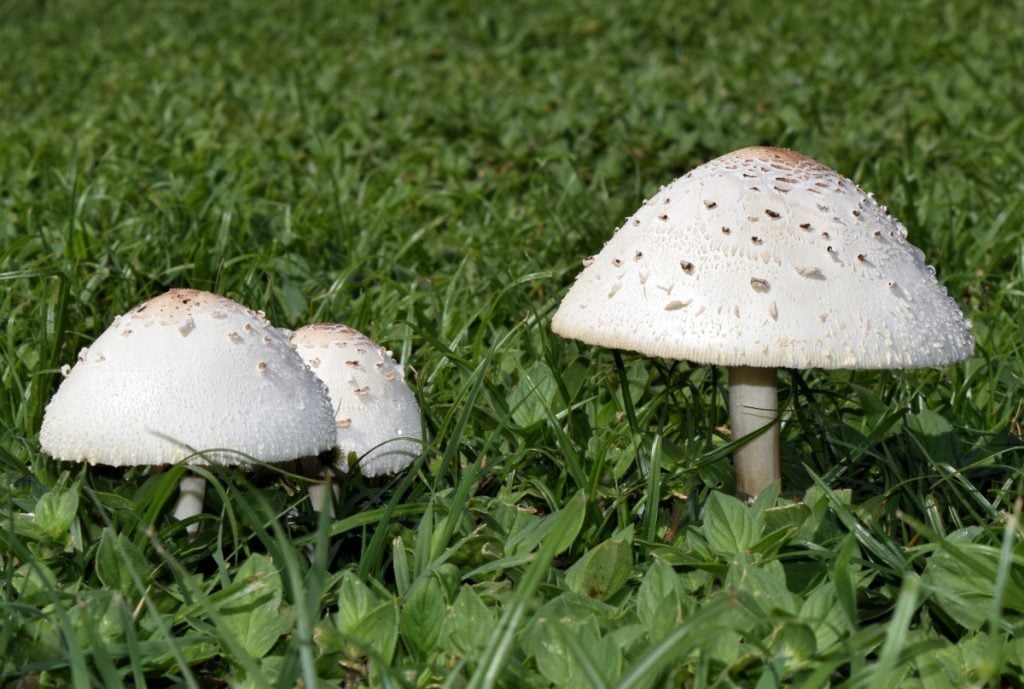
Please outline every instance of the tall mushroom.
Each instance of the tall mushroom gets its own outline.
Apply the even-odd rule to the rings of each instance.
[[[770,482],[780,480],[776,368],[876,369],[926,367],[967,359],[974,352],[970,325],[926,263],[923,253],[906,240],[906,229],[853,182],[807,156],[779,148],[753,147],[737,150],[702,165],[663,188],[624,223],[598,254],[589,258],[555,314],[551,328],[558,334],[593,344],[636,351],[648,355],[729,367],[730,422],[736,439],[763,428],[763,432],[734,453],[739,494],[756,497]]]
[[[171,464],[187,459],[190,464],[246,465],[250,458],[266,462],[280,462],[329,450],[335,442],[333,411],[326,388],[293,349],[287,338],[270,325],[263,315],[222,296],[190,289],[173,289],[139,305],[115,321],[91,346],[81,351],[76,365],[64,368],[65,378],[47,406],[40,432],[41,449],[57,459],[118,466]],[[185,520],[200,513],[205,485],[201,478],[185,475],[174,516]]]
[[[388,351],[363,334],[345,325],[332,323],[306,325],[293,333],[292,340],[298,353],[327,386],[335,412],[336,442],[341,454],[340,469],[347,473],[350,456],[357,459],[361,474],[371,477],[386,473],[396,473],[411,464],[422,452],[422,438],[420,409],[414,393],[405,382],[403,370]],[[314,509],[321,510],[325,486],[313,484],[309,490]],[[331,471],[314,467],[330,483]]]

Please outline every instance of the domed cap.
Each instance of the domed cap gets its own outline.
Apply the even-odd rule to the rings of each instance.
[[[393,358],[391,353],[358,331],[341,324],[323,323],[304,326],[294,333],[291,339],[302,357],[327,386],[334,407],[338,446],[343,454],[354,453],[360,458],[359,469],[365,476],[399,472],[412,463],[422,450],[420,409],[414,393],[405,382],[402,368]],[[342,463],[341,468],[347,472],[347,463]]]
[[[700,166],[658,191],[621,227],[596,256],[590,257],[554,316],[552,327],[557,334],[604,346],[637,351],[652,356],[730,366],[809,368],[907,368],[944,364],[969,357],[974,352],[969,323],[935,277],[922,252],[907,241],[905,228],[853,182],[806,156],[783,149],[756,147],[733,152]]]
[[[320,453],[334,446],[333,414],[326,388],[295,352],[287,338],[270,325],[262,315],[219,295],[194,290],[176,289],[155,297],[114,319],[113,324],[82,352],[48,405],[39,435],[43,451],[59,459],[114,465],[172,464],[200,450],[230,450],[204,453],[195,463],[241,464],[248,461],[239,452],[265,462],[277,462]]]

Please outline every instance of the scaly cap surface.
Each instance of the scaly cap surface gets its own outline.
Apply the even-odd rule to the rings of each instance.
[[[292,348],[290,342],[257,313],[225,297],[197,290],[175,289],[147,301],[114,320],[113,324],[82,352],[47,406],[39,437],[43,451],[59,459],[113,465],[146,465],[174,463],[200,450],[224,449],[236,452],[206,452],[193,463],[243,464],[249,461],[238,452],[266,462],[284,461],[325,451],[334,445],[333,414],[326,388]]]
[[[338,446],[345,456],[351,451],[360,457],[359,469],[366,476],[398,472],[412,463],[422,450],[420,409],[414,393],[404,381],[404,372],[388,351],[361,333],[345,325],[329,323],[306,325],[291,336],[298,352],[327,386],[334,406]],[[347,471],[347,462],[340,466]]]
[[[553,318],[553,332],[592,344],[637,351],[652,356],[729,366],[809,368],[907,368],[944,364],[969,357],[974,352],[969,323],[935,277],[922,252],[907,241],[905,228],[853,182],[807,156],[780,148],[752,147],[730,153],[700,166],[660,190],[629,218],[596,256],[590,257]]]

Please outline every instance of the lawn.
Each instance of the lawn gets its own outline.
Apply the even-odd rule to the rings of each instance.
[[[0,687],[806,687],[1024,687],[1024,533],[1021,526],[1024,303],[1024,9],[1019,2],[621,2],[425,3],[0,0],[0,643]],[[783,483],[748,506],[734,497],[723,370],[592,347],[551,334],[550,318],[581,264],[658,187],[717,155],[752,144],[793,147],[853,179],[900,218],[974,326],[976,354],[961,365],[910,371],[800,371],[781,374]],[[44,408],[68,364],[122,312],[172,286],[217,291],[292,329],[316,321],[345,322],[395,351],[420,402],[430,442],[411,470],[387,479],[347,475],[334,519],[310,509],[305,480],[288,467],[253,475],[215,470],[196,540],[169,516],[182,466],[162,472],[78,466],[48,459],[37,443]]]

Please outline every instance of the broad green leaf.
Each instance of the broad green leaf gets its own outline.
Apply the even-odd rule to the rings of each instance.
[[[803,499],[803,503],[810,512],[807,518],[801,525],[796,538],[821,543],[840,536],[846,532],[839,528],[834,512],[830,508],[829,495],[819,486],[815,483],[806,490]],[[835,489],[832,493],[841,505],[851,505],[852,493],[847,489]]]
[[[860,418],[851,417],[847,422],[859,429],[866,437],[863,447],[891,437],[901,431],[906,410],[898,407],[894,409],[870,389],[849,382],[850,388],[854,391],[857,397],[857,405],[861,412]]]
[[[798,598],[787,589],[784,569],[778,559],[758,564],[753,562],[747,557],[742,555],[737,557],[730,567],[725,580],[725,584],[750,595],[766,614],[778,611],[795,614],[799,606]]]
[[[920,444],[923,451],[928,458],[937,463],[948,464],[955,463],[957,443],[956,438],[952,424],[940,414],[928,409],[924,409],[919,412],[907,415],[904,420],[905,426]]]
[[[508,402],[512,417],[516,424],[523,427],[530,427],[547,420],[557,388],[553,373],[547,365],[538,361],[528,369],[520,371],[518,382],[509,394]]]
[[[591,549],[567,571],[565,581],[570,590],[603,600],[617,592],[628,580],[632,566],[632,557],[631,538],[623,537],[613,537]]]
[[[799,529],[807,520],[812,513],[806,504],[794,502],[768,508],[764,514],[766,531],[774,531],[789,528]]]
[[[640,436],[626,433],[618,432],[605,440],[602,449],[605,464],[612,467],[611,472],[612,478],[617,480],[622,478],[630,468],[635,465],[638,448],[640,444]]]
[[[52,540],[48,532],[43,529],[37,522],[36,517],[34,513],[14,513],[12,521],[14,532],[19,537],[33,541],[47,541]]]
[[[523,494],[518,492],[514,493],[508,490],[507,486],[502,486],[499,490],[497,495],[487,500],[488,517],[498,528],[510,534],[517,528],[516,523],[521,516],[533,516],[517,506],[523,498]]]
[[[715,553],[724,556],[729,556],[748,551],[760,534],[750,509],[736,498],[716,491],[711,493],[704,508],[703,531],[709,545]]]
[[[1016,667],[1020,670],[1024,670],[1024,638],[1017,637],[1012,641],[1007,643],[1006,652],[1006,661]]]
[[[1003,659],[1003,668],[1006,674],[1013,672],[1006,664],[1011,664],[1021,668],[1020,656],[1015,656],[1015,646],[1022,644],[1021,640],[1010,641],[1004,633],[977,632],[959,640],[957,645],[961,654],[962,672],[979,683],[987,681],[990,685],[997,684],[999,679],[1005,679],[1005,674],[1001,673],[999,664],[992,661],[993,657]],[[1020,677],[1019,673],[1013,673]]]
[[[781,686],[780,681],[780,677],[784,675],[786,663],[785,658],[775,657],[771,663],[766,663],[759,679],[756,684],[753,685],[753,689],[777,689]]]
[[[610,635],[606,635],[600,639],[591,647],[578,645],[578,651],[574,653],[575,676],[579,677],[579,685],[584,689],[591,689],[594,685],[588,681],[588,676],[579,669],[581,664],[579,658],[585,654],[596,674],[604,679],[609,684],[622,673],[623,657],[623,649],[618,639]]]
[[[548,515],[547,524],[544,523],[544,517],[538,516],[530,511],[516,508],[510,524],[507,527],[507,534],[504,544],[504,555],[511,556],[527,554],[536,549],[546,533],[553,523],[552,515]]]
[[[808,624],[814,632],[816,647],[821,652],[827,652],[844,637],[852,631],[849,621],[838,601],[835,585],[832,581],[824,581],[809,594],[801,605],[798,618]]]
[[[621,674],[623,649],[618,640],[610,635],[601,637],[599,628],[595,625],[586,625],[581,629],[576,625],[571,626],[553,620],[547,630],[560,640],[569,659],[569,682],[564,686],[582,689],[597,689],[607,686]]]
[[[531,627],[530,637],[524,640],[524,647],[527,653],[533,656],[539,671],[553,686],[584,689],[605,685],[620,674],[622,658],[621,649],[615,639],[608,637],[602,638],[600,626],[594,617],[583,616],[577,617],[568,616],[553,617],[542,613]]]
[[[776,643],[775,650],[788,660],[797,664],[801,665],[811,660],[814,656],[817,650],[816,636],[811,627],[800,622],[791,621],[782,624],[775,638]]]
[[[621,610],[617,607],[600,601],[585,595],[569,591],[565,591],[543,605],[536,613],[530,623],[525,626],[524,637],[532,636],[535,632],[533,626],[539,621],[545,619],[585,619],[594,618],[601,626],[606,626],[621,615]]]
[[[966,664],[964,650],[956,645],[946,643],[942,647],[926,653],[919,654],[911,661],[916,671],[916,677],[910,677],[905,679],[901,688],[914,689],[959,689],[973,685],[967,674],[976,674]],[[970,642],[969,638],[965,644]]]
[[[123,534],[115,533],[112,527],[105,527],[102,533],[97,551],[95,564],[97,576],[105,587],[121,592],[130,599],[137,599],[141,594],[132,572],[144,586],[149,581],[150,569],[144,554]]]
[[[399,616],[397,599],[379,597],[352,572],[346,572],[339,584],[339,607],[336,618],[338,630],[349,646],[339,649],[350,657],[361,657],[369,650],[384,663],[390,663],[393,658],[397,643],[399,630]]]
[[[452,644],[462,652],[468,654],[481,650],[486,644],[488,636],[493,629],[497,621],[496,613],[492,609],[487,607],[472,587],[467,585],[461,588],[447,617],[446,628]]]
[[[547,535],[560,520],[565,518],[562,512],[557,512],[540,518],[529,515],[524,515],[525,526],[513,532],[508,538],[505,545],[505,554],[509,556],[526,554],[535,551]],[[563,523],[563,528],[560,532],[561,538],[553,545],[556,555],[562,553],[572,545],[583,523],[584,515],[583,510],[569,515],[572,521]]]
[[[198,664],[219,657],[223,656],[223,646],[211,640],[211,635],[191,633],[174,639],[173,643],[177,646],[177,651],[185,661],[191,664]],[[158,648],[162,649],[142,659],[147,668],[152,668],[167,671],[177,669],[177,660],[174,653],[170,651],[162,651],[171,643],[167,641]]]
[[[76,483],[70,490],[62,490],[56,489],[49,491],[40,497],[34,509],[34,522],[51,541],[63,542],[67,539],[68,533],[77,512],[79,501],[78,487]]]
[[[637,616],[646,627],[650,639],[657,640],[664,636],[674,627],[682,622],[683,610],[682,602],[686,592],[680,576],[666,561],[656,557],[644,575],[635,598]]]
[[[81,643],[87,648],[90,644],[90,636],[94,636],[106,643],[112,643],[121,640],[124,634],[123,620],[130,615],[124,597],[114,591],[104,590],[87,590],[76,594],[75,605],[68,607],[68,617]],[[84,629],[86,625],[90,627],[92,631]]]
[[[440,637],[446,615],[446,604],[443,591],[439,581],[431,575],[420,580],[412,589],[402,603],[400,623],[400,630],[403,638],[415,648],[424,653],[431,650]]]
[[[32,615],[9,615],[4,618],[3,628],[9,642],[4,649],[4,659],[13,665],[34,663],[59,662],[62,657],[66,658],[66,640],[58,624],[48,617]],[[84,635],[75,634],[80,640]],[[17,682],[10,686],[17,687]]]
[[[51,602],[50,595],[54,588],[54,583],[57,579],[56,575],[45,561],[37,561],[32,563],[18,566],[10,580],[14,588],[18,593],[18,602],[24,605],[30,605],[42,607]]]
[[[763,489],[750,506],[750,511],[755,523],[757,529],[763,528],[764,512],[775,505],[781,491],[781,485],[779,481],[774,481]]]
[[[380,604],[380,600],[353,571],[345,571],[338,585],[338,610],[336,618],[339,630],[344,633],[349,633],[374,609]]]
[[[275,655],[262,658],[259,665],[260,677],[252,677],[246,676],[234,679],[230,685],[232,689],[261,689],[265,687],[272,686],[276,683],[281,673],[281,669],[285,662],[283,657]]]
[[[889,411],[890,406],[876,394],[873,390],[850,382],[847,386],[856,394],[857,398],[858,407],[865,416],[881,416]]]
[[[929,558],[922,575],[922,582],[945,613],[969,630],[978,630],[983,626],[991,613],[994,591],[995,560],[984,558],[992,568],[993,576],[987,576],[957,557],[946,549],[939,549]],[[947,547],[951,549],[962,548],[971,543],[978,529],[963,529],[950,534],[946,539]],[[968,554],[973,560],[982,556],[975,549]]]
[[[255,553],[238,568],[233,583],[241,586],[239,593],[230,597],[220,610],[225,624],[235,635],[242,648],[254,658],[260,659],[267,654],[277,641],[293,624],[292,616],[282,609],[282,581],[278,571],[269,557]]]
[[[374,652],[379,659],[386,664],[390,664],[394,656],[398,638],[399,628],[399,615],[397,599],[392,599],[383,602],[367,614],[352,631],[352,637]]]
[[[756,632],[750,628],[745,629],[743,633],[736,631],[736,626],[731,624],[732,628],[718,628],[703,632],[700,644],[703,653],[724,665],[731,665],[739,661],[750,648],[745,644],[744,639],[756,636]]]
[[[558,624],[557,620],[540,619],[535,626],[531,635],[524,638],[524,646],[527,653],[532,655],[540,673],[551,685],[564,687],[569,685],[571,678],[571,669],[570,655],[563,639],[551,629],[551,624]],[[574,633],[579,633],[578,629],[574,629]]]
[[[631,655],[635,649],[639,648],[647,642],[651,641],[648,635],[649,630],[647,626],[639,623],[633,624],[625,624],[621,626],[610,628],[602,627],[607,629],[605,638],[614,641],[615,645],[627,656]],[[678,626],[678,623],[672,627]]]
[[[798,531],[797,527],[785,527],[771,531],[761,538],[751,547],[751,551],[757,554],[763,558],[767,558],[772,556],[779,552],[785,545],[791,541]]]

